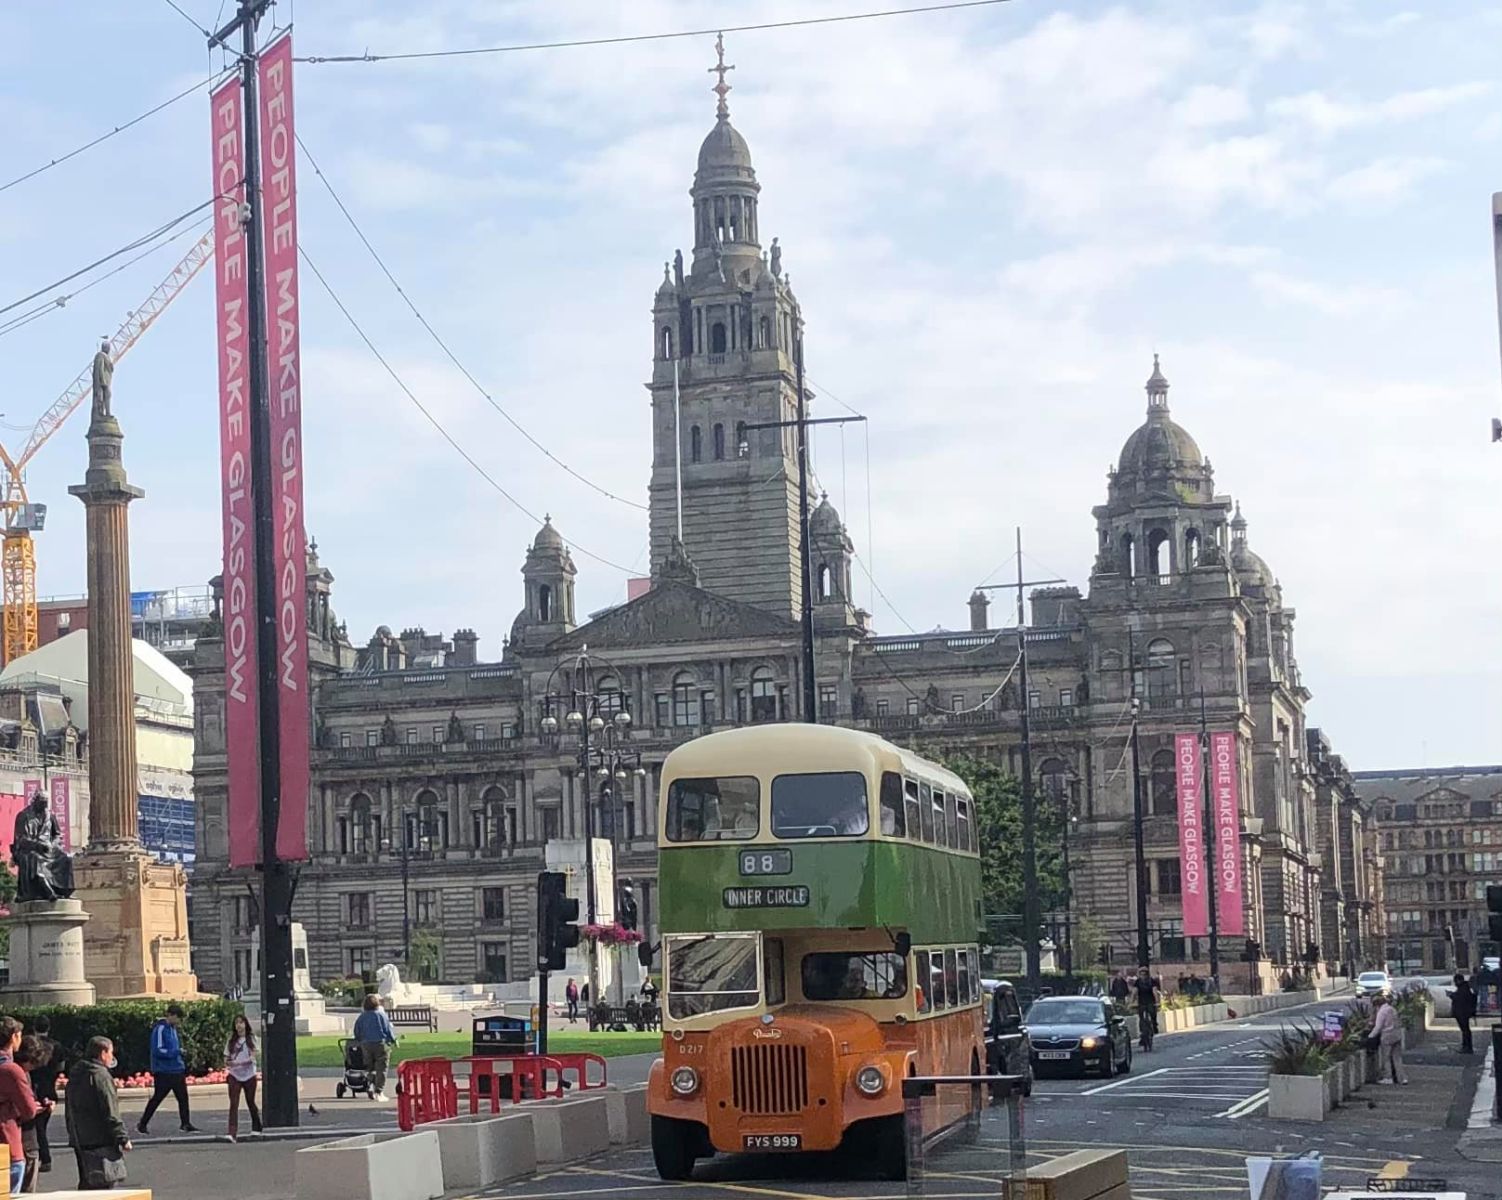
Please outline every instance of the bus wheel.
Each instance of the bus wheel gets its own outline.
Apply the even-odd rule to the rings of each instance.
[[[907,1177],[906,1138],[905,1120],[901,1114],[879,1119],[875,1126],[876,1140],[875,1148],[880,1178],[887,1181],[905,1181]]]
[[[654,1164],[660,1178],[665,1181],[681,1181],[690,1179],[695,1160],[693,1148],[697,1141],[696,1130],[689,1128],[691,1122],[651,1115],[651,1138]]]

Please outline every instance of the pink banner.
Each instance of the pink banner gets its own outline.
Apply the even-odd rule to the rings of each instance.
[[[223,624],[225,655],[225,699],[224,726],[227,775],[227,813],[231,866],[253,866],[259,862],[259,819],[258,706],[253,519],[250,489],[252,469],[249,383],[247,366],[249,353],[247,251],[241,212],[245,191],[245,148],[243,138],[242,87],[236,76],[211,93],[213,188],[217,203],[215,211],[216,328],[218,347],[223,535]]]
[[[53,776],[50,782],[50,801],[51,811],[59,826],[64,850],[72,852],[70,824],[70,780],[65,776]]]
[[[1211,757],[1213,812],[1215,835],[1215,878],[1218,933],[1225,935],[1241,935],[1245,933],[1243,902],[1241,832],[1239,805],[1239,773],[1235,733],[1230,732],[1211,733]]]
[[[1205,860],[1205,846],[1201,776],[1201,758],[1199,741],[1195,734],[1175,734],[1174,748],[1177,789],[1183,918],[1183,934],[1190,937],[1205,936],[1208,931],[1208,888],[1210,883]]]
[[[304,531],[295,146],[291,31],[264,51],[258,63],[263,237],[267,285],[267,342],[272,460],[272,501],[275,523],[276,631],[280,762],[277,855],[287,861],[308,859],[307,814],[309,805],[310,707],[307,691],[306,538]]]
[[[4,792],[0,797],[0,854],[3,858],[4,867],[15,873],[15,867],[12,859],[11,850],[16,819],[29,802],[29,794],[25,796]]]

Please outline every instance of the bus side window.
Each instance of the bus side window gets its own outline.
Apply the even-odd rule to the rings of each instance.
[[[920,1013],[928,1013],[932,1007],[931,998],[933,994],[930,973],[930,957],[928,951],[916,951],[914,978],[919,1000],[916,1011]]]
[[[939,846],[947,846],[951,845],[950,830],[946,827],[945,806],[945,794],[940,790],[936,788],[932,790],[932,809],[934,828],[934,843]]]
[[[957,827],[956,806],[956,796],[952,793],[945,795],[945,814],[948,845],[955,849],[964,849],[960,841]]]
[[[880,831],[884,836],[904,837],[906,826],[904,807],[902,776],[894,772],[885,772],[882,777],[880,796]]]
[[[920,787],[921,838],[924,843],[933,844],[934,840],[933,809],[931,800],[932,796],[929,784],[923,783]]]
[[[959,1005],[959,982],[958,957],[957,951],[951,948],[944,951],[943,964],[944,988],[948,1007],[955,1007]]]
[[[944,965],[944,952],[935,950],[930,953],[931,968],[929,977],[930,981],[930,1005],[934,1011],[941,1011],[948,1007],[947,994],[945,986]]]
[[[921,827],[920,806],[918,786],[916,781],[909,779],[904,782],[906,805],[906,822],[907,836],[915,841],[919,839]]]
[[[961,949],[958,954],[959,1004],[964,1005],[970,1005],[973,1001],[970,953],[968,949]]]
[[[955,804],[957,828],[958,833],[957,848],[963,851],[973,852],[975,847],[971,839],[972,835],[969,803],[965,798],[955,797]]]
[[[785,998],[784,965],[783,942],[779,939],[767,939],[764,943],[764,987],[766,1003],[769,1007],[784,1004]]]

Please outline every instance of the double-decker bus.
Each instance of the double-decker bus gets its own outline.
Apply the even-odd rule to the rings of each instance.
[[[648,1085],[654,1159],[663,1180],[687,1179],[697,1158],[724,1153],[826,1151],[853,1142],[877,1157],[888,1178],[906,1173],[901,1079],[910,1075],[976,1075],[985,1061],[979,951],[980,871],[973,797],[957,775],[873,735],[826,725],[768,725],[706,735],[674,750],[664,765],[658,827],[664,1045]],[[979,1104],[978,1091],[965,1089],[948,1101],[924,1101],[925,1132],[937,1132]]]

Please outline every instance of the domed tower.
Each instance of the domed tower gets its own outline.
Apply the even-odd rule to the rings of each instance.
[[[810,571],[815,621],[822,624],[836,622],[845,625],[854,623],[850,569],[854,547],[838,512],[830,502],[826,493],[821,495],[821,502],[810,516]]]
[[[548,516],[534,538],[522,569],[526,604],[513,622],[510,645],[519,648],[535,648],[575,628],[574,585],[577,572],[568,548]]]
[[[693,252],[686,271],[681,250],[666,267],[653,301],[653,372],[651,382],[654,456],[649,490],[652,573],[659,579],[676,535],[697,566],[704,589],[794,618],[801,600],[797,552],[797,481],[793,430],[749,427],[792,420],[797,415],[793,339],[801,332],[801,317],[774,238],[768,254],[760,246],[759,186],[746,140],[730,122],[723,39],[717,40],[716,122],[700,146],[692,187]]]
[[[1168,404],[1169,385],[1156,354],[1146,388],[1148,399],[1146,421],[1125,441],[1116,467],[1109,472],[1107,503],[1094,509],[1098,530],[1098,554],[1094,575],[1167,584],[1202,565],[1218,565],[1223,559],[1229,499],[1215,497],[1212,467],[1190,434],[1171,419]]]

